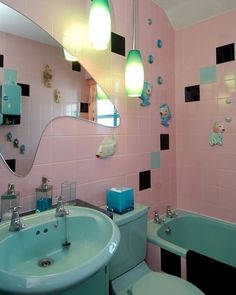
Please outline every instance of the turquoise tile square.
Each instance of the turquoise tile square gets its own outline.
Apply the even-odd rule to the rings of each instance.
[[[215,65],[208,67],[200,68],[200,84],[208,84],[216,82],[216,65]]]
[[[158,151],[156,152],[151,152],[150,156],[151,168],[151,169],[160,168],[160,152]]]

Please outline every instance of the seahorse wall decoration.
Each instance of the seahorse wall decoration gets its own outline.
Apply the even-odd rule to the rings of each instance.
[[[53,77],[51,67],[50,69],[49,65],[47,65],[44,67],[43,74],[43,82],[45,86],[45,87],[50,88],[51,88],[52,84],[52,79]]]

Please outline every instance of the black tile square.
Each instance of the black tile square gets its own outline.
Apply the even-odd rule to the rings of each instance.
[[[30,85],[21,83],[17,83],[21,88],[21,95],[24,96],[30,96]]]
[[[79,62],[75,61],[73,62],[72,63],[72,70],[74,71],[81,72],[81,64]]]
[[[230,291],[235,289],[236,268],[232,266],[201,254],[191,250],[188,250],[186,256],[187,276],[187,280],[192,283],[196,286],[203,291],[203,293],[208,295],[223,294],[228,294],[233,293]]]
[[[169,150],[169,134],[160,134],[160,150]]]
[[[116,53],[120,55],[125,56],[125,39],[124,37],[117,34],[113,32],[111,34],[111,51],[114,53]]]
[[[81,102],[80,105],[80,112],[83,113],[88,113],[88,103]]]
[[[166,273],[179,277],[181,277],[181,261],[180,256],[175,254],[171,252],[161,248],[161,270]]]
[[[191,86],[185,87],[185,102],[186,102],[200,101],[200,85],[195,85]]]
[[[4,67],[4,55],[0,55],[0,67]]]
[[[235,60],[235,48],[234,43],[233,43],[219,47],[216,48],[216,63],[218,64],[227,62]]]
[[[147,189],[151,187],[151,172],[152,171],[149,170],[145,171],[139,172],[139,189],[140,191],[143,190]]]
[[[14,172],[15,172],[16,168],[16,159],[7,159],[5,160],[10,169]]]

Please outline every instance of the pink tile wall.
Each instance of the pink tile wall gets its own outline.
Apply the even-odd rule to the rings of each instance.
[[[137,47],[141,49],[143,56],[146,80],[153,84],[153,90],[150,107],[141,108],[139,99],[130,99],[126,96],[124,86],[124,72],[125,58],[109,51],[97,52],[91,49],[88,40],[87,25],[90,1],[80,0],[71,1],[53,0],[45,6],[45,1],[36,1],[24,0],[20,6],[18,0],[5,0],[4,2],[14,7],[34,20],[62,43],[65,35],[73,26],[84,38],[80,46],[72,48],[67,47],[74,55],[78,55],[81,62],[102,86],[111,98],[121,115],[121,125],[116,129],[99,126],[95,124],[70,118],[55,119],[46,129],[41,140],[33,167],[29,174],[23,178],[16,177],[8,171],[1,161],[0,166],[0,193],[4,192],[9,181],[13,181],[21,192],[21,201],[25,210],[34,208],[34,188],[40,184],[41,175],[47,175],[54,186],[54,195],[60,194],[60,184],[65,181],[77,181],[77,197],[102,206],[105,202],[105,190],[112,186],[132,186],[135,190],[135,200],[151,206],[150,217],[154,208],[158,208],[162,213],[167,203],[176,206],[175,149],[175,116],[171,121],[171,125],[168,129],[160,126],[159,107],[161,103],[168,103],[174,115],[174,32],[165,14],[151,0],[145,1],[138,1],[138,24]],[[131,32],[132,26],[131,1],[123,0],[117,1],[111,0],[112,16],[112,30],[126,38],[126,52],[131,48]],[[139,191],[139,171],[150,169],[150,153],[160,150],[160,136],[161,132],[170,134],[170,150],[161,152],[161,168],[152,170],[152,185],[151,189]],[[113,157],[102,160],[95,157],[96,149],[106,134],[113,134],[117,136],[118,144],[116,153]],[[157,39],[161,39],[164,45],[162,49],[158,49],[155,44]],[[164,84],[160,86],[156,83],[157,76],[163,76]],[[155,57],[152,65],[147,62],[147,57],[150,53]],[[152,25],[148,25],[148,18],[152,19]]]
[[[236,189],[235,181],[236,173],[236,129],[235,120],[236,110],[235,106],[236,100],[235,86],[236,66],[235,61],[217,65],[217,82],[210,84],[201,85],[201,98],[200,102],[196,102],[184,103],[184,87],[199,84],[199,68],[206,67],[216,64],[215,51],[217,47],[231,43],[235,43],[236,39],[235,19],[236,15],[236,11],[234,10],[222,16],[217,17],[185,29],[176,32],[175,37],[175,60],[176,134],[177,168],[177,198],[178,206],[187,209],[227,220],[236,222],[236,201],[235,197]],[[215,121],[220,121],[225,125],[224,142],[223,146],[215,146],[211,147],[208,143],[208,139],[212,126]],[[225,122],[225,117],[229,115],[232,116],[232,123]],[[232,98],[232,104],[226,104],[224,99],[228,97]]]

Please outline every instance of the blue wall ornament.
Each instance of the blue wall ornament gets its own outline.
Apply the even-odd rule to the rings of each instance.
[[[158,48],[162,48],[163,47],[163,43],[162,40],[158,39],[156,42],[156,44]]]
[[[169,125],[169,120],[171,119],[172,115],[170,111],[170,109],[168,105],[169,104],[164,104],[166,103],[162,104],[161,103],[160,109],[161,123],[163,126],[168,127]]]
[[[155,61],[154,60],[153,55],[148,55],[148,63],[151,64]]]
[[[140,98],[142,102],[141,101],[140,106],[144,106],[143,107],[150,105],[150,97],[152,93],[152,89],[153,87],[150,83],[145,81],[144,84],[141,96],[138,98]]]

